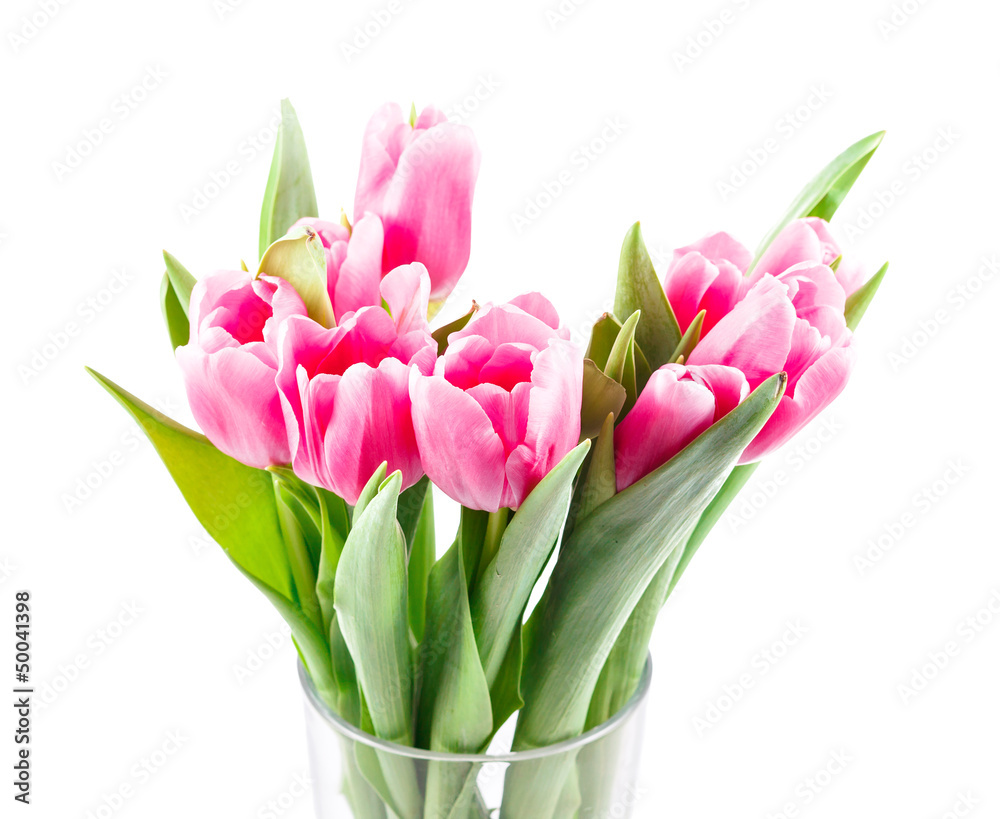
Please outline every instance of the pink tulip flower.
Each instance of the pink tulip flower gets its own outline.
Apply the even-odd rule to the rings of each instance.
[[[379,287],[382,278],[383,228],[380,218],[372,214],[366,214],[350,229],[341,224],[313,218],[304,218],[297,221],[292,228],[308,226],[316,232],[324,246],[327,263],[327,287],[335,318],[339,322],[343,316],[367,306],[378,306],[382,303]]]
[[[559,329],[558,313],[545,298],[533,292],[505,304],[484,306],[463,329],[450,335],[448,349],[437,361],[432,375],[411,374],[410,392],[413,403],[414,427],[424,469],[438,487],[466,507],[494,512],[503,507],[517,509],[537,483],[579,442],[583,363],[582,352],[568,341],[568,332]]]
[[[701,310],[707,310],[702,327],[702,336],[713,328],[720,318],[730,311],[749,289],[745,275],[751,260],[751,254],[745,247],[724,231],[706,237],[688,246],[676,249],[665,277],[664,290],[683,333]]]
[[[653,373],[632,409],[614,431],[617,491],[623,490],[668,461],[710,426],[738,405],[749,393],[749,384],[741,371],[733,367],[715,365],[693,366],[666,364]]]
[[[293,470],[305,481],[326,488],[353,505],[376,468],[385,460],[390,471],[401,470],[404,488],[414,485],[423,474],[411,417],[409,378],[411,370],[431,373],[438,347],[426,329],[427,296],[431,287],[423,265],[415,264],[392,270],[380,283],[381,294],[393,315],[381,306],[363,307],[349,315],[336,327],[327,329],[307,317],[290,317],[279,334],[279,367],[276,379],[289,437]]]
[[[758,272],[750,276],[751,287],[748,293],[698,344],[688,359],[690,365],[720,364],[737,368],[744,373],[752,390],[772,374],[784,371],[788,376],[786,391],[777,408],[765,426],[741,457],[741,464],[756,461],[785,442],[829,404],[845,387],[854,362],[854,353],[851,347],[852,335],[844,320],[845,294],[833,271],[827,265],[814,261],[806,261],[787,268],[779,276]]]
[[[390,103],[380,108],[369,121],[365,132],[353,214],[360,223],[367,212],[379,216],[384,226],[383,272],[416,261],[425,264],[432,283],[430,298],[433,303],[442,302],[452,290],[467,266],[471,244],[471,207],[480,161],[480,151],[470,128],[448,122],[443,113],[432,107],[425,108],[412,126],[398,105]]]
[[[276,340],[278,328],[289,316],[306,316],[306,308],[293,287],[281,279],[264,276],[259,278],[243,271],[220,271],[201,279],[193,288],[190,305],[190,341],[176,351],[192,413],[207,437],[220,450],[247,465],[259,468],[290,462],[290,450],[275,380],[278,364]]]
[[[765,251],[755,267],[755,272],[766,273],[777,276],[793,265],[808,261],[829,265],[842,254],[831,232],[829,223],[815,216],[792,221],[777,235]]]

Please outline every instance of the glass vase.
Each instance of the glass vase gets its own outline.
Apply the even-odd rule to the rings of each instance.
[[[636,783],[652,664],[648,660],[637,690],[623,708],[609,720],[578,737],[551,746],[519,752],[494,753],[495,742],[486,754],[468,755],[432,752],[380,740],[343,720],[320,699],[302,665],[298,668],[305,699],[307,737],[317,819],[628,819],[643,792]]]

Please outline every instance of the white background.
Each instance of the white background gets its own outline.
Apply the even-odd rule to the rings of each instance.
[[[644,817],[792,816],[825,817],[946,817],[963,794],[978,817],[1000,816],[1000,614],[1000,559],[996,530],[996,318],[1000,285],[982,259],[997,258],[998,6],[984,1],[810,3],[776,0],[663,4],[593,0],[577,6],[510,1],[501,4],[400,0],[384,29],[351,55],[343,47],[389,1],[364,4],[190,0],[153,5],[109,0],[55,4],[8,0],[0,13],[0,102],[2,109],[0,252],[4,299],[4,489],[0,620],[11,628],[14,591],[29,587],[34,599],[34,681],[53,701],[34,717],[34,805],[8,814],[81,818],[126,784],[133,793],[115,816],[258,817],[307,770],[301,707],[291,648],[276,615],[203,536],[149,445],[82,369],[88,363],[181,420],[190,420],[159,314],[160,249],[166,247],[196,274],[255,260],[259,209],[273,143],[273,113],[281,96],[293,99],[306,134],[322,212],[333,220],[353,199],[361,132],[370,113],[385,100],[437,104],[474,126],[483,151],[470,267],[452,309],[537,288],[549,294],[578,337],[610,302],[621,237],[636,218],[658,254],[723,228],[753,247],[815,170],[856,139],[884,127],[886,140],[837,218],[848,252],[892,268],[858,335],[860,363],[846,394],[788,449],[767,460],[744,496],[758,505],[720,523],[662,615],[652,648],[656,664],[637,815]],[[905,698],[899,687],[952,640],[959,650],[917,696]],[[566,169],[574,180],[518,232],[513,220]],[[147,779],[133,767],[165,743],[171,730],[184,736],[181,749]],[[57,167],[104,117],[111,130],[69,173]],[[719,184],[770,138],[774,150],[728,193]],[[625,127],[591,163],[576,152],[601,134],[609,117]],[[775,664],[760,653],[782,639],[789,621],[808,630]],[[711,710],[741,678],[751,683],[720,719]],[[264,653],[270,637],[283,645],[247,678],[237,671]],[[8,708],[0,748],[7,782],[13,746]],[[121,103],[144,78],[159,84],[131,109]],[[310,817],[310,798],[301,796],[284,816]],[[839,774],[821,774],[835,752],[850,758]],[[47,346],[73,321],[79,332],[60,348]],[[82,503],[70,502],[87,479],[97,486]],[[968,632],[960,624],[979,611],[986,626]],[[13,682],[9,660],[0,658],[2,686]],[[867,569],[856,561],[882,535]],[[128,284],[106,291],[115,270]],[[43,23],[33,35],[22,14]]]

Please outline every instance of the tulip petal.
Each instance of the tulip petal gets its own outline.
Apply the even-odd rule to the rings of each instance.
[[[764,275],[750,290],[745,298],[702,339],[692,353],[688,361],[691,365],[718,364],[735,367],[743,372],[752,388],[782,369],[789,354],[796,317],[794,308],[788,298],[786,286],[772,276]]]
[[[819,358],[811,367],[802,374],[794,388],[787,391],[769,420],[758,435],[741,456],[740,463],[745,464],[760,460],[766,454],[781,445],[800,430],[839,395],[846,385],[855,361],[855,354],[850,345],[831,349]]]
[[[442,376],[422,376],[411,370],[410,388],[414,429],[423,467],[433,483],[453,499],[467,507],[489,511],[498,511],[504,484],[505,453],[503,444],[486,412],[474,398],[451,384]]]
[[[366,213],[357,221],[346,245],[346,253],[335,276],[331,276],[328,267],[328,285],[337,320],[342,321],[344,316],[367,306],[381,306],[379,287],[382,276],[382,261],[384,234],[382,223],[378,216]]]
[[[431,284],[426,269],[422,264],[415,263],[398,267],[385,275],[380,284],[381,299],[387,304],[389,312],[395,322],[398,333],[402,334],[415,330],[427,330],[428,304]]]

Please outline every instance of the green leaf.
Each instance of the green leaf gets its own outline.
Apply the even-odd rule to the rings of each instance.
[[[320,238],[310,226],[298,228],[278,239],[266,249],[261,260],[258,275],[268,275],[284,279],[292,285],[301,297],[311,318],[326,327],[334,327],[335,319],[327,287],[327,270],[325,252]]]
[[[605,368],[612,349],[622,329],[622,325],[612,314],[604,313],[594,324],[591,335],[586,357],[594,362],[603,372]]]
[[[430,750],[457,753],[477,753],[483,751],[493,731],[492,709],[489,686],[481,664],[469,603],[467,573],[461,548],[452,548],[446,557],[438,582],[442,584],[436,591],[437,597],[448,596],[452,607],[452,616],[445,619],[448,631],[435,633],[435,640],[445,654],[435,688],[434,706],[430,729]],[[427,773],[425,817],[448,816],[450,809],[457,816],[467,817],[472,803],[473,766],[430,762]]]
[[[402,492],[399,499],[397,517],[406,540],[408,554],[410,549],[422,515],[425,507],[425,500],[429,491],[430,483],[428,478],[424,476],[415,484]]]
[[[114,397],[139,424],[157,451],[194,514],[207,532],[244,571],[289,600],[293,597],[291,571],[284,550],[270,473],[244,465],[217,450],[204,436],[181,425],[157,411],[89,367],[88,372]]]
[[[679,547],[740,456],[778,404],[787,379],[783,373],[766,380],[742,404],[713,425],[667,463],[580,519],[564,543],[545,594],[527,626],[525,664],[522,680],[525,704],[519,716],[514,742],[515,751],[541,747],[579,735],[584,728],[597,679],[621,631],[652,580],[675,548]],[[536,819],[550,818],[575,762],[573,755],[540,761],[538,765],[507,771],[502,818],[530,815]]]
[[[304,663],[324,701],[335,707],[330,651],[323,634],[295,602],[291,572],[285,551],[271,476],[268,472],[245,466],[219,451],[202,435],[186,428],[141,401],[102,375],[88,368],[89,372],[139,424],[157,451],[194,514],[206,531],[223,549],[234,564],[271,602],[290,626]]]
[[[640,319],[640,311],[636,310],[625,322],[609,354],[605,369],[605,374],[612,378],[624,387],[626,394],[626,400],[624,406],[626,412],[634,405],[637,397],[637,389],[634,354],[635,344],[635,332]]]
[[[581,519],[564,545],[549,584],[546,602],[536,626],[548,639],[533,641],[533,651],[526,659],[524,681],[526,704],[517,723],[516,748],[539,747],[577,735],[583,727],[596,678],[622,627],[656,573],[674,548],[680,546],[738,460],[777,405],[787,379],[782,373],[765,381],[747,399],[660,468],[618,494]]]
[[[519,710],[524,705],[520,684],[523,665],[523,652],[522,627],[517,627],[515,631],[506,655],[490,691],[493,714],[493,731],[498,731],[512,714]]]
[[[408,596],[409,622],[415,638],[418,643],[423,640],[425,628],[427,589],[430,572],[436,559],[434,513],[433,508],[433,492],[429,489],[425,492],[423,508],[409,549],[408,566]]]
[[[672,362],[676,363],[687,360],[699,341],[704,319],[708,311],[702,310],[694,318],[675,349],[671,359]]]
[[[863,285],[847,299],[845,311],[845,318],[848,327],[852,332],[856,330],[869,305],[877,292],[888,269],[889,264],[887,261],[868,282]]]
[[[669,361],[681,338],[681,333],[642,238],[638,221],[628,231],[623,244],[620,260],[614,312],[619,316],[628,316],[639,310],[642,316],[636,329],[635,336],[652,372]]]
[[[317,488],[316,495],[321,518],[321,549],[317,571],[316,592],[320,607],[325,632],[330,633],[334,618],[335,588],[336,573],[349,531],[348,512],[347,505],[342,499],[330,492]]]
[[[573,483],[580,466],[590,447],[589,440],[581,443],[541,480],[524,501],[506,528],[497,554],[487,566],[473,593],[472,610],[480,656],[487,680],[492,684],[497,678],[515,633],[521,626],[521,621],[532,590],[548,561],[563,526],[570,503]]]
[[[305,141],[294,108],[285,98],[281,103],[282,120],[278,130],[273,157],[265,192],[260,221],[259,255],[263,256],[268,247],[285,234],[299,218],[319,216]]]
[[[582,483],[579,505],[575,512],[577,518],[585,518],[598,507],[616,495],[616,478],[614,444],[614,416],[608,415],[592,450],[585,479]]]
[[[166,272],[179,303],[186,316],[189,316],[189,308],[192,290],[197,281],[178,260],[166,251],[162,251],[166,267]]]
[[[167,327],[172,349],[187,344],[189,340],[190,326],[187,315],[173,288],[168,274],[164,273],[161,283],[160,297],[161,307],[165,323]]]
[[[605,418],[609,413],[616,417],[621,412],[627,397],[625,388],[612,378],[604,374],[595,362],[585,358],[584,364],[581,412],[581,439],[593,438],[599,434]]]
[[[363,695],[370,711],[375,734],[380,738],[406,745],[412,744],[412,697],[413,673],[410,652],[407,612],[407,587],[405,545],[396,518],[396,510],[402,474],[395,472],[386,478],[360,515],[356,514],[337,567],[334,597],[337,621],[354,660]]]
[[[443,355],[448,347],[448,338],[452,333],[457,332],[464,328],[479,309],[479,306],[474,300],[472,305],[467,313],[451,322],[433,331],[432,336],[438,345],[438,355]]]
[[[761,243],[748,272],[752,271],[767,248],[782,229],[795,219],[813,216],[830,221],[883,139],[885,132],[880,131],[861,140],[852,145],[821,170],[801,191],[780,221],[774,226]]]

